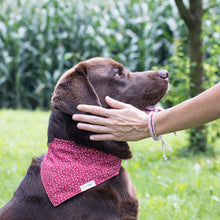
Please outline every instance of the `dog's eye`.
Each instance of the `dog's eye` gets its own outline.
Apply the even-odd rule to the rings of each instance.
[[[120,74],[118,72],[114,74],[116,77],[120,76]]]
[[[123,74],[122,70],[118,69],[114,71],[114,75],[117,77],[121,76]]]

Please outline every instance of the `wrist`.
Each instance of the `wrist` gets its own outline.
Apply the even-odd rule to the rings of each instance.
[[[144,138],[148,138],[151,137],[150,130],[147,122],[146,127],[144,134]]]
[[[160,139],[160,136],[157,135],[154,124],[154,118],[155,114],[154,112],[150,112],[149,114],[148,121],[148,125],[150,134],[153,139],[156,140],[156,141]]]
[[[148,138],[151,137],[150,130],[148,124],[148,119],[149,115],[148,115],[145,113],[144,112],[145,116],[143,119],[142,123],[142,127],[141,131],[142,137],[140,139]]]
[[[170,146],[164,139],[162,135],[157,135],[156,132],[154,124],[154,116],[157,115],[153,112],[150,112],[148,118],[148,125],[150,134],[152,138],[156,141],[157,141],[161,140],[162,144],[163,154],[164,159],[167,160],[167,158],[165,152],[165,147],[168,148],[169,151],[172,152],[173,152],[172,148]]]
[[[158,114],[159,114],[161,113],[156,113],[154,116],[154,128],[157,135],[161,135],[160,128],[160,126],[161,122],[159,118],[160,118]]]
[[[177,131],[176,130],[172,128],[172,122],[173,118],[172,109],[166,109],[166,110],[159,112],[155,114],[154,115],[154,124],[155,132],[158,136],[164,134],[171,132]]]

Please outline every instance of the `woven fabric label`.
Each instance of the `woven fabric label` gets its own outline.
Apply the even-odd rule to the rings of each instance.
[[[87,190],[95,186],[96,186],[95,181],[93,180],[85,184],[80,186],[80,188],[82,192]]]

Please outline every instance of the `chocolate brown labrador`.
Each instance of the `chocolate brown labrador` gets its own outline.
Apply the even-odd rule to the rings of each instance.
[[[111,59],[105,58],[94,58],[79,63],[62,75],[55,88],[52,99],[52,109],[49,121],[48,132],[48,145],[56,138],[71,141],[78,145],[98,150],[115,156],[122,159],[130,159],[132,154],[127,143],[125,142],[106,141],[94,142],[89,140],[90,132],[79,130],[77,128],[77,122],[72,121],[72,115],[76,113],[82,113],[77,110],[77,104],[85,104],[101,106],[109,108],[104,99],[107,95],[118,100],[132,105],[142,110],[159,102],[166,93],[169,85],[168,74],[166,70],[138,72],[133,73],[124,68],[121,64]],[[130,220],[138,218],[138,202],[134,188],[127,172],[122,166],[119,174],[110,179],[67,200],[61,204],[55,207],[51,203],[43,186],[40,173],[41,171],[41,163],[44,156],[34,158],[24,178],[15,192],[12,199],[0,210],[0,220],[104,220]]]

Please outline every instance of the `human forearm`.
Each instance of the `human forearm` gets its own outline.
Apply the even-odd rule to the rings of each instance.
[[[212,121],[220,117],[220,83],[210,89],[199,95],[180,104],[176,106],[154,115],[155,130],[158,135],[172,132],[186,129],[198,126],[205,123]]]

